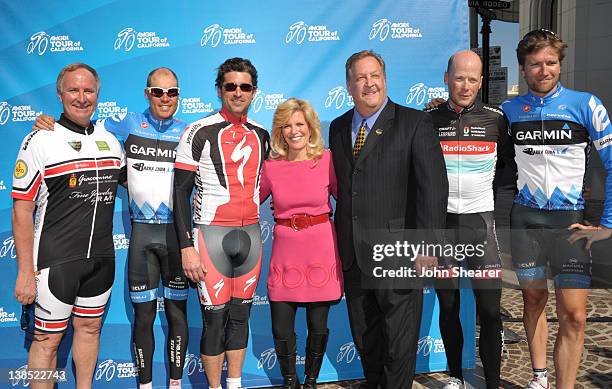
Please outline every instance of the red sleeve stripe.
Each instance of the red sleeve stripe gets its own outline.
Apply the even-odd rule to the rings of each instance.
[[[188,164],[180,162],[176,161],[178,162],[175,162],[175,168],[184,170],[193,171],[197,171],[198,167],[195,165]]]
[[[59,321],[48,321],[37,318],[35,320],[35,328],[43,331],[56,332],[60,332],[64,330],[68,327],[68,319],[63,320]]]
[[[97,307],[93,308],[89,307],[84,307],[74,306],[73,309],[73,313],[78,316],[92,317],[99,316],[103,315],[105,308],[105,306]]]
[[[37,173],[37,176],[34,182],[29,187],[29,189],[22,191],[17,188],[13,188],[11,196],[14,199],[30,201],[34,201],[37,194],[42,181],[42,176]]]

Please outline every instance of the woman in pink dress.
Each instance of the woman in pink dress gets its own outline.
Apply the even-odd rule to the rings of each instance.
[[[296,355],[296,343],[294,331],[295,316],[298,305],[306,307],[308,331],[306,354],[304,388],[315,388],[327,343],[328,335],[327,321],[330,305],[342,297],[342,270],[337,248],[335,228],[330,216],[331,212],[330,195],[336,196],[336,179],[330,151],[324,148],[318,116],[311,105],[303,100],[292,98],[279,105],[273,119],[270,159],[264,162],[261,175],[260,198],[262,202],[269,196],[273,197],[275,224],[273,245],[268,280],[269,296],[276,353],[284,380],[284,389],[300,388],[295,369]]]

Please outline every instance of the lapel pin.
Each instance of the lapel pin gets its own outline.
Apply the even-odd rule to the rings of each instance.
[[[383,130],[381,129],[376,129],[375,131],[376,135],[381,135],[383,132]]]

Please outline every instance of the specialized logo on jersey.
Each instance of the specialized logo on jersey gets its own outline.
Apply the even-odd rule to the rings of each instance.
[[[212,113],[214,110],[211,102],[202,102],[200,97],[188,97],[180,98],[179,96],[179,103],[180,109],[182,114],[203,114]]]
[[[244,167],[250,156],[252,152],[252,148],[249,146],[244,146],[246,139],[246,135],[235,148],[231,155],[232,161],[236,163],[240,161],[237,171],[237,177],[242,186],[244,186]]]
[[[224,28],[220,25],[215,23],[210,25],[204,29],[200,42],[201,46],[217,47],[221,43],[226,45],[256,44],[256,40],[253,33],[245,33],[241,27]]]
[[[31,105],[19,105],[13,106],[3,100],[0,104],[0,126],[6,125],[5,124],[10,121],[13,122],[24,122],[28,121],[32,122],[35,121],[36,117],[43,113],[40,111],[36,111],[32,109]]]
[[[336,110],[340,110],[345,108],[349,108],[354,106],[354,102],[347,89],[343,86],[339,85],[329,90],[324,104],[325,108],[335,108]]]
[[[129,111],[127,106],[123,107],[118,105],[116,101],[102,101],[97,103],[97,115],[98,119],[110,118],[116,116],[120,117],[122,118],[126,116]]]
[[[43,31],[39,31],[31,36],[26,50],[27,54],[33,54],[35,51],[39,56],[46,53],[47,49],[52,53],[65,52],[82,51],[84,50],[81,44],[81,41],[75,41],[68,35],[49,35]]]
[[[268,111],[272,111],[277,109],[278,105],[285,101],[286,99],[282,93],[275,93],[269,94],[259,89],[258,89],[253,99],[251,107],[254,113],[258,113],[262,108]]]
[[[299,45],[305,41],[312,42],[335,41],[339,41],[340,37],[337,30],[332,31],[325,25],[309,25],[302,21],[297,21],[289,26],[289,30],[285,38],[285,42],[288,44],[294,42]]]
[[[255,276],[254,274],[253,276],[245,281],[245,286],[243,290],[243,292],[245,292],[246,294],[247,289],[256,284],[257,278],[256,274]]]
[[[215,291],[215,298],[218,298],[218,296],[224,286],[224,280],[222,277],[213,287],[213,288]]]
[[[28,171],[28,167],[25,161],[18,159],[15,165],[14,172],[14,177],[18,179],[22,178],[26,175]]]
[[[372,24],[372,28],[369,34],[369,39],[373,40],[377,38],[382,42],[386,40],[390,36],[391,39],[406,39],[423,38],[420,28],[411,26],[409,22],[392,22],[385,18],[376,21]]]
[[[114,50],[122,50],[128,52],[132,50],[135,44],[138,49],[159,48],[164,48],[171,47],[167,37],[159,37],[155,31],[136,32],[132,27],[126,27],[117,33],[117,37],[114,43]]]
[[[424,83],[420,82],[413,85],[409,88],[408,94],[406,100],[406,104],[415,106],[421,106],[427,101],[437,98],[442,98],[448,101],[448,93],[445,87],[429,87]]]

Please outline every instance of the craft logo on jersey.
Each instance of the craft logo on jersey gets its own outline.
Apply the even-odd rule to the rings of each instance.
[[[413,85],[409,88],[408,94],[406,100],[406,104],[411,105],[421,106],[425,103],[435,98],[442,98],[448,101],[448,93],[445,87],[429,87],[424,83],[420,82]]]
[[[97,103],[97,117],[100,119],[108,118],[112,117],[116,115],[122,115],[124,118],[128,111],[128,107],[123,107],[118,105],[116,101],[102,101]]]
[[[372,24],[372,28],[369,34],[369,39],[373,40],[377,38],[382,42],[386,40],[390,36],[391,39],[406,39],[423,38],[420,28],[411,26],[409,22],[392,22],[385,18],[376,21]]]
[[[2,242],[2,246],[0,248],[0,258],[7,258],[16,259],[16,252],[13,235],[6,237]]]
[[[225,45],[231,45],[254,44],[257,42],[253,33],[244,32],[241,27],[237,27],[225,28],[220,25],[215,23],[210,25],[204,29],[200,42],[201,46],[217,47],[221,43]]]
[[[186,97],[182,98],[179,98],[180,109],[182,114],[205,114],[212,113],[214,110],[211,102],[202,102],[200,97]]]
[[[117,37],[114,43],[114,50],[122,50],[128,52],[132,50],[136,44],[137,49],[160,48],[164,48],[171,47],[167,37],[159,37],[155,31],[136,32],[132,27],[126,27],[117,33]]]
[[[2,101],[0,104],[0,126],[5,125],[8,121],[14,122],[18,122],[35,121],[36,117],[43,113],[40,111],[36,111],[32,109],[31,105],[19,105],[11,106],[7,101]]]
[[[354,107],[354,102],[352,97],[349,93],[345,87],[340,85],[333,88],[329,90],[324,104],[325,108],[332,108],[337,110]]]
[[[312,42],[335,41],[339,41],[340,37],[337,30],[333,31],[329,30],[326,25],[308,25],[303,21],[297,21],[289,26],[289,30],[284,41],[288,44],[294,42],[299,45],[305,41]]]
[[[28,167],[24,160],[18,159],[15,165],[14,173],[14,177],[18,179],[22,178],[27,174],[28,168]]]
[[[18,320],[15,312],[9,312],[5,311],[4,307],[0,307],[0,323],[6,323],[17,322]]]
[[[267,111],[273,110],[277,109],[278,105],[287,100],[282,93],[274,93],[268,94],[263,91],[258,89],[253,99],[252,106],[251,106],[254,113],[258,113],[262,108]]]
[[[52,53],[65,52],[82,51],[84,50],[81,44],[81,41],[75,41],[68,35],[50,35],[43,31],[39,31],[30,37],[30,41],[27,46],[27,54],[32,54],[35,52],[40,56],[44,54],[48,51]]]
[[[113,380],[115,377],[120,378],[133,378],[138,376],[138,371],[136,367],[133,362],[116,362],[111,359],[107,359],[97,365],[97,368],[94,376],[96,381],[102,380],[109,381]]]

